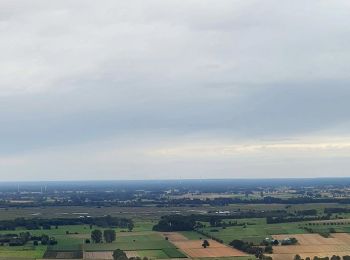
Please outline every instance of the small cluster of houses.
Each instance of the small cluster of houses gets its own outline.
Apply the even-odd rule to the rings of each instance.
[[[278,246],[276,245],[293,245],[297,243],[297,239],[293,237],[287,237],[279,241],[279,240],[267,237],[267,238],[264,239],[264,241],[266,244]]]

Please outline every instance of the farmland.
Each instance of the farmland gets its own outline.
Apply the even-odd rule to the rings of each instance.
[[[0,201],[0,236],[4,242],[0,246],[0,260],[35,259],[80,259],[97,260],[112,259],[114,250],[119,249],[124,252],[127,258],[218,260],[252,260],[269,256],[274,260],[288,260],[299,254],[302,258],[318,256],[343,255],[350,254],[350,208],[346,202],[350,195],[349,188],[333,185],[312,187],[294,186],[236,186],[227,188],[226,184],[217,184],[205,187],[206,193],[192,183],[187,188],[185,183],[168,190],[161,185],[149,191],[147,186],[133,190],[120,190],[116,188],[107,192],[100,188],[76,188],[76,191],[63,188],[52,191],[46,188],[46,193],[6,191],[0,194],[9,200]],[[116,238],[107,242],[104,232],[113,230]],[[292,237],[298,242],[292,245],[281,245],[282,241]],[[97,230],[102,234],[102,239],[97,242],[93,239],[92,233]],[[23,244],[17,244],[24,235],[28,237]],[[48,238],[48,242],[43,243],[44,235]],[[279,241],[278,246],[268,241]],[[236,248],[240,244],[245,246]],[[74,205],[69,204],[74,201]]]
[[[346,255],[350,255],[350,234],[338,233],[336,234],[332,234],[330,237],[326,238],[323,237],[318,234],[290,234],[289,236],[295,237],[298,241],[298,245],[290,246],[278,246],[274,247],[274,252],[273,257],[278,260],[281,259],[289,260],[293,260],[294,256],[298,254],[304,258],[308,257],[313,258],[314,256],[325,257],[330,257],[334,255],[342,256]],[[279,235],[275,236],[272,236],[276,239],[282,239],[286,237],[286,235]]]

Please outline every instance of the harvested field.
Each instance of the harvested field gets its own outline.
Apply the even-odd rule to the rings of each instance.
[[[240,256],[246,256],[247,254],[238,250],[228,247],[217,248],[213,248],[207,247],[209,248],[192,248],[180,249],[184,252],[191,257],[195,258],[208,257],[221,257]]]
[[[307,257],[310,257],[310,259],[313,259],[314,256],[323,257],[327,257],[331,258],[333,255],[337,255],[341,256],[350,255],[350,251],[346,251],[342,252],[338,252],[334,253],[335,252],[316,254],[312,254],[300,253],[301,258],[304,259]],[[268,256],[270,256],[274,259],[272,260],[294,260],[294,258],[296,254],[273,254]]]
[[[164,237],[168,237],[169,241],[173,242],[180,241],[187,241],[188,239],[188,238],[181,234],[176,232],[169,232],[167,233],[163,233],[162,236]]]
[[[350,245],[321,245],[323,246],[317,245],[312,245],[308,246],[302,245],[292,245],[290,246],[280,246],[274,247],[274,253],[278,254],[303,253],[316,253],[314,254],[320,253],[341,252],[346,251],[350,251]]]
[[[185,241],[174,241],[173,244],[177,247],[181,249],[183,249],[190,248],[188,249],[195,248],[202,248],[203,241],[201,240],[189,240]],[[213,240],[208,239],[209,245],[210,243],[210,248],[219,248],[228,247],[225,245],[220,243]]]
[[[125,251],[126,254],[128,258],[135,257],[139,257],[140,256],[137,251]]]
[[[85,252],[84,255],[84,259],[87,260],[112,260],[113,258],[112,254],[114,253],[112,252]]]
[[[296,238],[298,240],[298,244],[303,245],[309,246],[310,245],[345,245],[350,244],[343,241],[343,237],[340,239],[335,236],[332,235],[331,237],[327,238],[320,236],[322,235],[316,234],[296,234],[290,235],[292,234],[288,234],[286,235],[273,235],[273,238],[279,240],[292,237]],[[348,234],[344,234],[344,235],[350,239],[350,237]]]
[[[238,250],[234,249],[223,244],[217,242],[213,240],[208,240],[210,246],[206,248],[203,248],[202,245],[203,241],[201,240],[188,240],[184,241],[172,241],[174,245],[175,245],[182,251],[189,256],[194,258],[207,257],[219,257],[242,256],[246,256],[247,254]]]
[[[279,246],[275,246],[273,249],[274,254],[272,254],[273,260],[293,260],[295,255],[298,254],[303,258],[310,257],[311,259],[315,256],[323,257],[337,255],[339,256],[350,255],[350,235],[343,233],[336,233],[338,234],[333,234],[328,238],[323,237],[318,234],[297,234],[279,235],[275,235],[272,237],[279,240],[290,237],[295,237],[298,241],[298,245]]]
[[[331,236],[339,241],[343,241],[343,243],[346,243],[344,244],[350,245],[350,235],[347,233],[334,233],[336,234],[332,234]]]

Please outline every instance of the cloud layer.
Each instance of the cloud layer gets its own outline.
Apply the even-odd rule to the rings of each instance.
[[[3,180],[62,179],[114,179],[230,177],[283,177],[346,176],[349,168],[349,121],[350,101],[349,72],[350,57],[349,40],[350,4],[346,1],[225,1],[190,0],[185,2],[173,1],[86,1],[35,1],[30,4],[12,0],[0,2],[0,176]]]

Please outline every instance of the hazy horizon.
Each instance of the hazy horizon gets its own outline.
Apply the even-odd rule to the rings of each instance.
[[[177,1],[169,0],[131,1],[30,1],[4,0],[0,5],[0,181],[178,179],[211,179],[348,177],[350,168],[350,106],[349,43],[350,2],[343,0],[327,1],[229,0],[215,1],[199,0]]]

